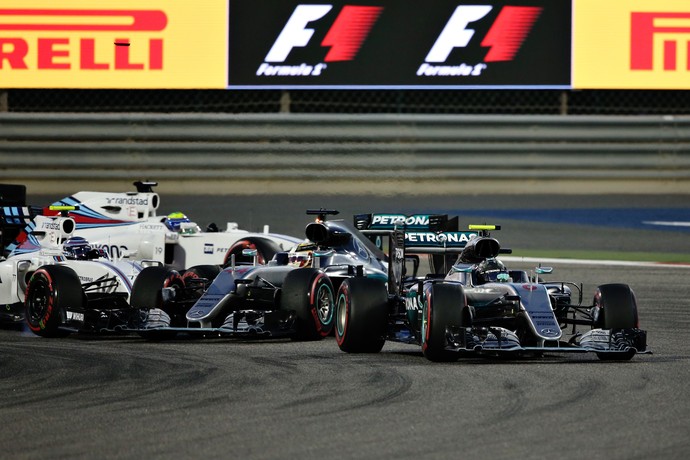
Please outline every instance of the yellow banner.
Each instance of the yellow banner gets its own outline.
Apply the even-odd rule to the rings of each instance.
[[[0,4],[0,88],[99,88],[222,89],[226,87],[228,1],[224,0],[191,1],[187,0],[133,0],[103,1],[69,0],[57,1],[3,0]]]
[[[574,0],[573,71],[573,87],[579,89],[690,89],[690,2],[677,0]]]

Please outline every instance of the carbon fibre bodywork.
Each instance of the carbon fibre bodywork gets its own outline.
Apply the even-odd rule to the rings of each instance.
[[[354,217],[365,234],[371,229],[378,232],[404,230],[405,240],[403,247],[405,260],[421,256],[441,256],[444,264],[451,258],[457,259],[446,272],[439,270],[439,264],[430,263],[433,272],[425,276],[408,273],[397,293],[388,289],[389,297],[385,305],[363,305],[360,309],[386,308],[386,324],[379,329],[380,339],[420,345],[428,358],[435,361],[452,361],[463,355],[516,356],[538,356],[547,353],[596,353],[602,360],[626,360],[638,353],[647,353],[646,332],[640,329],[635,294],[626,284],[606,284],[598,287],[591,303],[583,302],[582,286],[572,282],[544,281],[540,278],[553,272],[549,267],[535,267],[530,274],[523,270],[509,270],[497,259],[500,254],[509,253],[488,231],[501,229],[495,226],[470,226],[470,232],[458,232],[453,221],[444,216],[401,216],[372,214]],[[352,298],[343,303],[348,309],[335,329],[342,334],[339,343],[344,351],[365,349],[376,352],[375,347],[360,347],[346,343],[348,328],[357,332],[351,313],[356,310]],[[359,332],[353,333],[357,340],[373,343],[378,339]],[[491,273],[485,270],[488,261],[500,268]],[[369,287],[372,297],[378,289]]]
[[[12,236],[3,241],[3,253],[0,259],[0,302],[4,307],[0,313],[0,322],[19,324],[27,321],[30,329],[39,335],[50,334],[56,331],[46,332],[46,323],[53,324],[49,328],[59,329],[64,332],[83,331],[96,332],[106,329],[114,329],[130,323],[131,308],[128,303],[134,281],[146,263],[124,260],[112,261],[103,251],[87,246],[79,261],[64,249],[63,243],[73,236],[76,225],[73,219],[65,215],[45,216],[38,209],[25,206],[6,206],[1,213],[3,236]],[[57,298],[59,290],[64,293]]]
[[[287,252],[278,253],[268,264],[231,264],[223,269],[213,278],[205,281],[194,302],[184,301],[183,305],[177,307],[174,299],[165,309],[150,309],[148,321],[144,323],[144,332],[163,331],[211,336],[258,337],[290,336],[303,339],[324,337],[330,333],[333,325],[335,294],[343,281],[354,276],[364,276],[385,281],[389,279],[387,256],[348,222],[337,220],[326,220],[327,212],[320,211],[319,217],[305,228],[307,239],[316,245],[313,255],[313,267],[301,268],[289,265]]]

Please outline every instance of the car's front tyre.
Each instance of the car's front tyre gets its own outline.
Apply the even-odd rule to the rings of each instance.
[[[66,321],[66,308],[83,309],[84,300],[80,281],[75,271],[67,266],[55,265],[47,265],[40,268],[34,272],[27,286],[25,303],[26,319],[30,330],[37,335],[44,337],[66,337],[70,332],[59,328]]]
[[[433,284],[425,297],[423,305],[422,332],[421,343],[424,356],[431,361],[438,362],[448,362],[457,361],[459,354],[453,351],[446,350],[447,340],[447,326],[461,326],[463,310],[466,303],[465,294],[462,286],[454,284]]]
[[[302,341],[319,340],[329,335],[333,329],[334,321],[334,289],[330,278],[323,272],[317,269],[309,268],[302,268],[289,271],[282,285],[280,300],[282,310],[288,311],[292,310],[295,314],[295,332],[292,339]]]

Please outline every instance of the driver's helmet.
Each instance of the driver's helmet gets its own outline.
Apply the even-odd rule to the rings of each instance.
[[[477,265],[477,277],[479,284],[499,281],[498,277],[501,274],[508,274],[508,270],[504,264],[495,258],[488,258]]]
[[[300,243],[291,249],[288,255],[288,265],[291,266],[300,268],[311,267],[312,265],[312,252],[316,249],[316,245],[312,243]]]
[[[166,217],[163,221],[167,228],[173,231],[178,232],[180,231],[181,224],[190,222],[186,215],[181,212],[173,212]]]
[[[89,258],[89,254],[92,250],[92,248],[88,241],[82,237],[76,236],[70,238],[63,243],[63,249],[65,253],[65,257],[68,259],[79,260],[86,260]]]

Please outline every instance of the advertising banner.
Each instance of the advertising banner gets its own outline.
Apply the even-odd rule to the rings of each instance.
[[[571,0],[483,0],[468,2],[457,0],[340,0],[322,1],[296,0],[230,0],[227,88],[358,88],[410,88],[569,88],[571,84]]]
[[[198,2],[157,0],[110,0],[100,1],[70,0],[56,1],[4,0],[0,3],[0,88],[226,88],[228,0],[206,0]]]
[[[690,2],[675,0],[575,0],[574,14],[573,75],[573,86],[579,89],[690,89]]]

